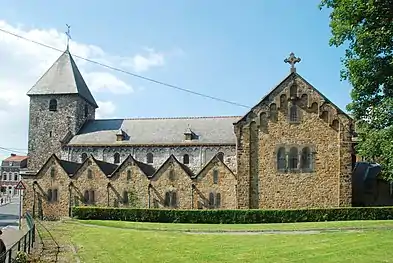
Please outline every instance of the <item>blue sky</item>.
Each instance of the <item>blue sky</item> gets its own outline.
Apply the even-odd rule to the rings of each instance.
[[[4,8],[0,9],[0,18],[14,24],[22,24],[39,28],[54,28],[65,31],[65,23],[70,23],[73,40],[98,46],[109,52],[121,56],[135,53],[145,45],[160,50],[183,49],[183,55],[171,58],[165,67],[152,69],[142,75],[198,92],[252,106],[289,73],[289,66],[282,61],[292,52],[303,59],[296,71],[344,110],[350,100],[348,83],[340,81],[341,57],[344,53],[343,48],[330,47],[329,10],[318,10],[319,1],[311,0],[292,1],[286,0],[263,1],[259,0],[237,1],[210,0],[188,1],[181,0],[161,1],[101,1],[83,0],[53,1],[45,0],[23,1],[5,0]],[[114,97],[117,107],[116,116],[123,117],[244,115],[247,109],[203,98],[123,75],[122,80],[144,88],[133,93]]]

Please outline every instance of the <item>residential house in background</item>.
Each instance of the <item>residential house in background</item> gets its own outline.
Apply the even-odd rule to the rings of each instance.
[[[20,170],[27,167],[27,162],[28,156],[20,156],[15,154],[11,154],[11,156],[2,161],[1,168],[0,167],[1,175],[1,193],[12,195],[15,195],[19,192],[15,188],[18,183],[21,179]]]

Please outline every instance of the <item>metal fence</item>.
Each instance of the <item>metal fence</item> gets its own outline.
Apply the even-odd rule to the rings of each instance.
[[[1,255],[0,256],[0,262],[3,263],[11,263],[18,262],[17,257],[19,252],[30,253],[35,241],[35,232],[36,228],[34,220],[30,214],[26,212],[25,217],[27,223],[28,229],[27,233],[19,240],[9,248],[6,252]]]

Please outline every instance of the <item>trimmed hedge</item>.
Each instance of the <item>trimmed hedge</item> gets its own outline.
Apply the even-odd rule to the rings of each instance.
[[[96,207],[73,207],[73,213],[74,217],[84,220],[112,220],[123,221],[146,222],[179,223],[198,223],[221,224],[240,224],[263,223],[282,223],[305,222],[334,221],[363,220],[389,220],[393,219],[393,207],[372,207],[350,208],[309,209],[287,210],[245,210],[241,209],[237,210],[178,210],[156,209],[140,209]]]

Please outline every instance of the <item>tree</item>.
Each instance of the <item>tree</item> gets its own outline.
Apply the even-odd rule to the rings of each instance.
[[[320,8],[331,8],[330,25],[332,35],[329,45],[337,47],[347,45],[345,55],[342,60],[344,68],[341,72],[341,79],[348,80],[352,87],[351,95],[352,101],[347,107],[357,123],[357,127],[359,142],[356,148],[357,152],[368,160],[379,162],[382,166],[382,175],[387,179],[393,180],[393,0],[322,0]]]

